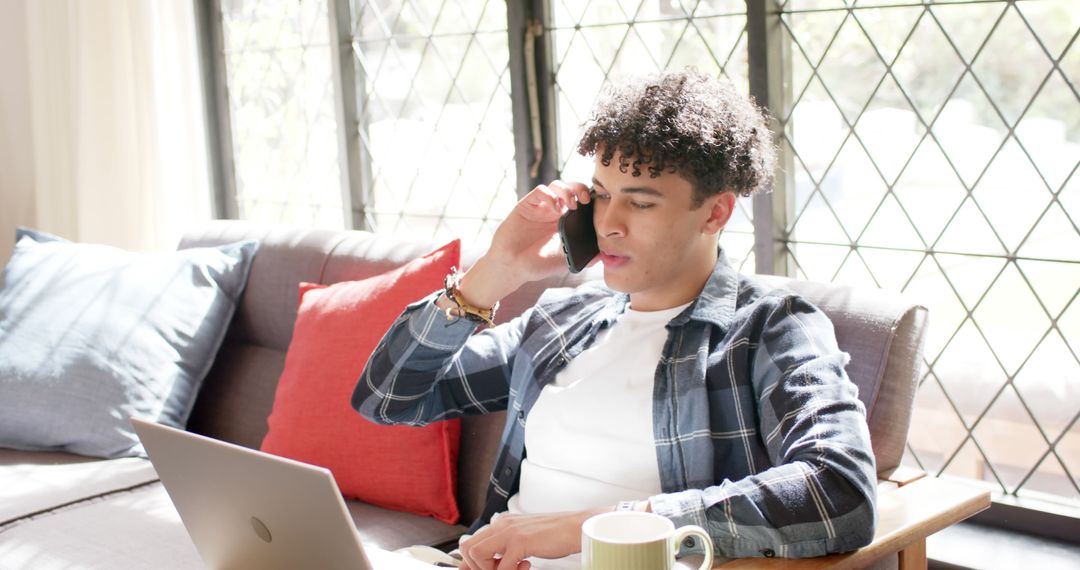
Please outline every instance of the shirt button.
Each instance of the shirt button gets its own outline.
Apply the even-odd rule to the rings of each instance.
[[[525,414],[523,410],[520,410],[517,415],[517,416],[519,419],[523,419]]]
[[[684,548],[692,548],[694,547],[696,543],[694,538],[692,537],[688,537],[683,540],[683,544],[682,542]]]
[[[506,476],[510,476],[513,472],[513,468],[511,467],[506,467],[504,470],[504,475]]]
[[[761,551],[764,557],[768,558],[772,558],[775,556],[775,552],[771,549],[766,549]]]

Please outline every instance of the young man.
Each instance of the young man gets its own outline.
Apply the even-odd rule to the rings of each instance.
[[[844,370],[848,357],[837,348],[831,323],[819,310],[790,292],[770,290],[734,272],[718,246],[718,237],[732,214],[736,197],[767,187],[776,158],[763,113],[726,83],[690,72],[664,74],[607,91],[587,124],[578,151],[596,157],[592,187],[557,181],[530,191],[497,229],[490,249],[459,281],[450,298],[439,292],[408,307],[374,352],[355,390],[352,405],[367,418],[384,423],[417,425],[463,415],[509,410],[484,513],[460,548],[468,569],[528,569],[531,560],[561,558],[579,552],[581,524],[591,515],[618,508],[644,510],[708,529],[720,559],[754,556],[806,557],[854,549],[872,541],[875,519],[875,469],[864,410]],[[446,310],[489,308],[524,283],[567,271],[556,231],[560,214],[592,200],[605,284],[587,284],[573,290],[549,290],[521,317],[474,335],[477,323],[465,317],[448,321]]]

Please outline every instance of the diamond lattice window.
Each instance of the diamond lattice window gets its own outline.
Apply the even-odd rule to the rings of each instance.
[[[689,66],[706,73],[724,76],[743,94],[749,90],[746,41],[746,6],[743,0],[634,0],[602,1],[551,0],[552,20],[548,28],[556,60],[554,71],[557,124],[557,153],[560,176],[574,180],[591,180],[593,166],[590,160],[575,154],[581,128],[604,85],[609,81],[666,70],[680,70]],[[730,261],[741,269],[752,271],[754,267],[752,208],[749,200],[742,198],[724,234],[723,244]]]
[[[1080,173],[1076,172],[1080,158],[1080,5],[1072,1],[950,3],[901,1],[790,0],[781,4],[782,34],[790,43],[791,101],[783,121],[783,147],[792,159],[787,246],[798,277],[905,290],[931,309],[931,329],[926,351],[926,370],[917,398],[906,461],[938,473],[982,480],[1004,493],[1080,503],[1080,299]]]
[[[232,136],[237,204],[241,218],[267,223],[286,223],[342,228],[344,224],[339,176],[337,131],[328,30],[327,0],[265,0],[257,1],[225,0],[221,2],[225,68],[228,79],[228,101]]]
[[[498,0],[375,0],[352,0],[353,46],[357,71],[361,142],[361,161],[369,171],[373,203],[364,205],[368,224],[373,231],[412,238],[445,240],[456,237],[481,243],[488,241],[499,221],[517,202],[510,86],[506,3]]]

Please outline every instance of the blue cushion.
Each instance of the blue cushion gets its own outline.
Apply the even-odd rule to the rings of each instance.
[[[247,280],[257,246],[253,241],[164,253],[135,253],[108,246],[72,243],[54,236],[20,227],[12,257],[0,277],[0,446],[29,450],[54,450],[108,458],[145,454],[128,421],[136,417],[184,428],[202,381],[213,362]]]

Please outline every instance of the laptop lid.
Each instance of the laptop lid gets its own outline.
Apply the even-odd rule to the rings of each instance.
[[[373,570],[330,470],[267,454],[155,423],[132,419],[132,423],[203,561],[211,568],[245,568],[288,569],[303,568]]]

